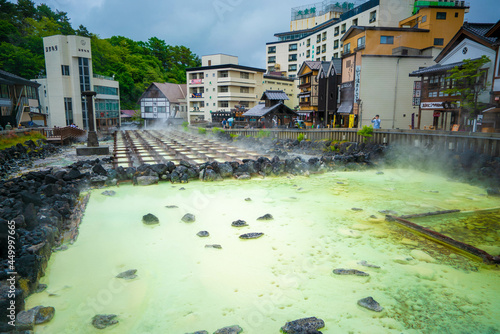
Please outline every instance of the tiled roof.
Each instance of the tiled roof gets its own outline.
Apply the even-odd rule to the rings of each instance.
[[[263,95],[261,99],[262,101],[264,98],[268,100],[289,100],[289,99],[285,92],[281,90],[266,90],[263,94]]]
[[[441,72],[445,72],[452,69],[457,66],[459,66],[463,64],[462,60],[461,62],[458,62],[444,65],[438,64],[421,69],[418,70],[411,73],[410,72],[410,76],[414,77],[415,76],[421,76],[427,74]],[[476,58],[472,60],[476,60],[480,58]]]
[[[278,109],[281,108],[288,113],[296,115],[296,112],[291,109],[285,105],[281,102],[277,104],[270,107],[266,107],[264,103],[261,103],[252,108],[243,114],[243,117],[260,117],[264,116],[270,112]]]
[[[187,85],[185,84],[160,83],[154,83],[158,88],[167,98],[171,103],[179,103],[180,98],[181,99],[185,99],[186,98],[187,90]]]
[[[342,72],[342,62],[341,58],[334,58],[332,59],[333,65],[334,69],[335,67],[335,71],[337,74],[341,74]]]
[[[313,70],[319,70],[321,66],[322,62],[320,61],[305,61],[304,63],[310,68]]]
[[[496,42],[498,38],[494,37],[487,37],[485,36],[488,31],[496,24],[494,23],[471,23],[465,22],[463,26],[464,29],[487,41],[491,43],[495,43]]]
[[[0,70],[0,83],[5,84],[16,84],[27,85],[35,87],[39,87],[40,85],[39,83],[32,81],[29,80],[16,75],[3,70]]]

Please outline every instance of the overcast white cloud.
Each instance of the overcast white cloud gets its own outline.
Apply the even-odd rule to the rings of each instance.
[[[285,1],[271,0],[192,0],[176,1],[154,0],[49,0],[41,1],[35,0],[36,4],[45,3],[54,10],[67,12],[74,28],[82,24],[91,32],[103,38],[119,35],[138,41],[145,41],[151,37],[157,37],[172,45],[185,45],[198,55],[225,53],[238,56],[241,65],[265,68],[265,43],[276,40],[273,34],[290,30],[290,8],[320,1],[309,0],[289,0]],[[500,18],[500,8],[497,0],[471,0],[470,13],[465,16],[469,22],[497,22]],[[358,4],[366,1],[353,1]]]

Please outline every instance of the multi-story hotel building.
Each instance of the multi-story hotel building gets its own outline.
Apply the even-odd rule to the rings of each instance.
[[[88,109],[86,104],[86,100],[82,98],[82,91],[95,91],[97,94],[94,100],[94,111],[96,122],[96,128],[101,130],[110,127],[118,126],[120,122],[119,83],[112,78],[93,74],[91,44],[90,37],[56,35],[43,38],[46,69],[46,76],[33,80],[41,84],[39,91],[41,108],[48,113],[48,127],[57,126],[62,127],[74,124],[83,129],[89,129]]]
[[[304,61],[328,61],[342,56],[342,46],[341,36],[352,26],[366,26],[377,27],[381,26],[398,27],[401,20],[411,16],[415,0],[370,0],[356,7],[351,5],[337,6],[338,1],[326,0],[320,3],[293,8],[290,27],[290,31],[275,34],[279,41],[266,43],[266,54],[267,70],[284,72],[291,77],[295,77]]]
[[[212,122],[211,113],[218,112],[228,112],[232,109],[243,107],[249,109],[258,104],[263,92],[263,75],[267,70],[244,66],[238,64],[238,57],[221,54],[202,56],[202,66],[200,67],[186,69],[187,81],[187,94],[188,116],[189,122],[205,121]]]

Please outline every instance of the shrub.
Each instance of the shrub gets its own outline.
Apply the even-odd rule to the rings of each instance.
[[[304,141],[305,135],[302,133],[301,133],[297,136],[297,139],[300,143],[303,139]]]
[[[364,141],[366,141],[371,137],[372,137],[373,132],[373,128],[370,126],[366,126],[366,125],[356,133],[361,136],[362,136]]]
[[[201,134],[206,134],[206,128],[198,127],[198,133]]]
[[[268,130],[259,130],[259,131],[256,137],[259,138],[269,137],[270,135],[270,131]]]
[[[230,134],[231,138],[235,139],[239,137],[238,136],[237,134],[231,134],[233,133]]]
[[[189,123],[190,122],[185,121],[182,123],[182,127],[188,127]]]

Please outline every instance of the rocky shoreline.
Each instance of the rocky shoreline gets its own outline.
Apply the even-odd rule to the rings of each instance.
[[[65,167],[54,167],[26,173],[18,178],[6,179],[8,175],[31,163],[33,159],[38,159],[57,153],[59,149],[51,145],[41,143],[26,142],[27,149],[22,145],[0,152],[0,161],[8,162],[2,170],[3,177],[0,183],[0,284],[0,309],[7,310],[12,299],[11,290],[7,248],[8,222],[15,222],[14,244],[16,257],[15,268],[17,272],[15,290],[15,315],[24,310],[24,299],[30,294],[42,291],[45,287],[39,284],[52,252],[64,249],[66,242],[73,242],[78,233],[78,225],[83,214],[88,196],[81,196],[84,190],[128,183],[141,186],[146,186],[162,182],[183,183],[198,179],[204,182],[219,181],[229,178],[244,180],[254,177],[264,177],[281,176],[289,174],[306,176],[329,171],[351,171],[389,166],[396,153],[401,162],[401,153],[388,146],[359,143],[335,143],[324,141],[317,142],[247,138],[240,138],[239,143],[257,148],[274,158],[261,157],[255,160],[247,159],[240,162],[207,162],[197,166],[183,160],[177,165],[172,162],[124,168],[112,168],[112,158],[79,161]],[[480,171],[473,181],[478,182],[487,178],[491,187],[488,191],[492,196],[500,185],[500,159],[459,155],[449,153],[451,170],[461,176]],[[408,155],[407,160],[402,160],[407,166],[418,167],[425,162]],[[32,330],[38,313],[31,311],[28,324],[21,324],[27,330]],[[0,332],[8,332],[13,330],[12,326],[0,322]]]

